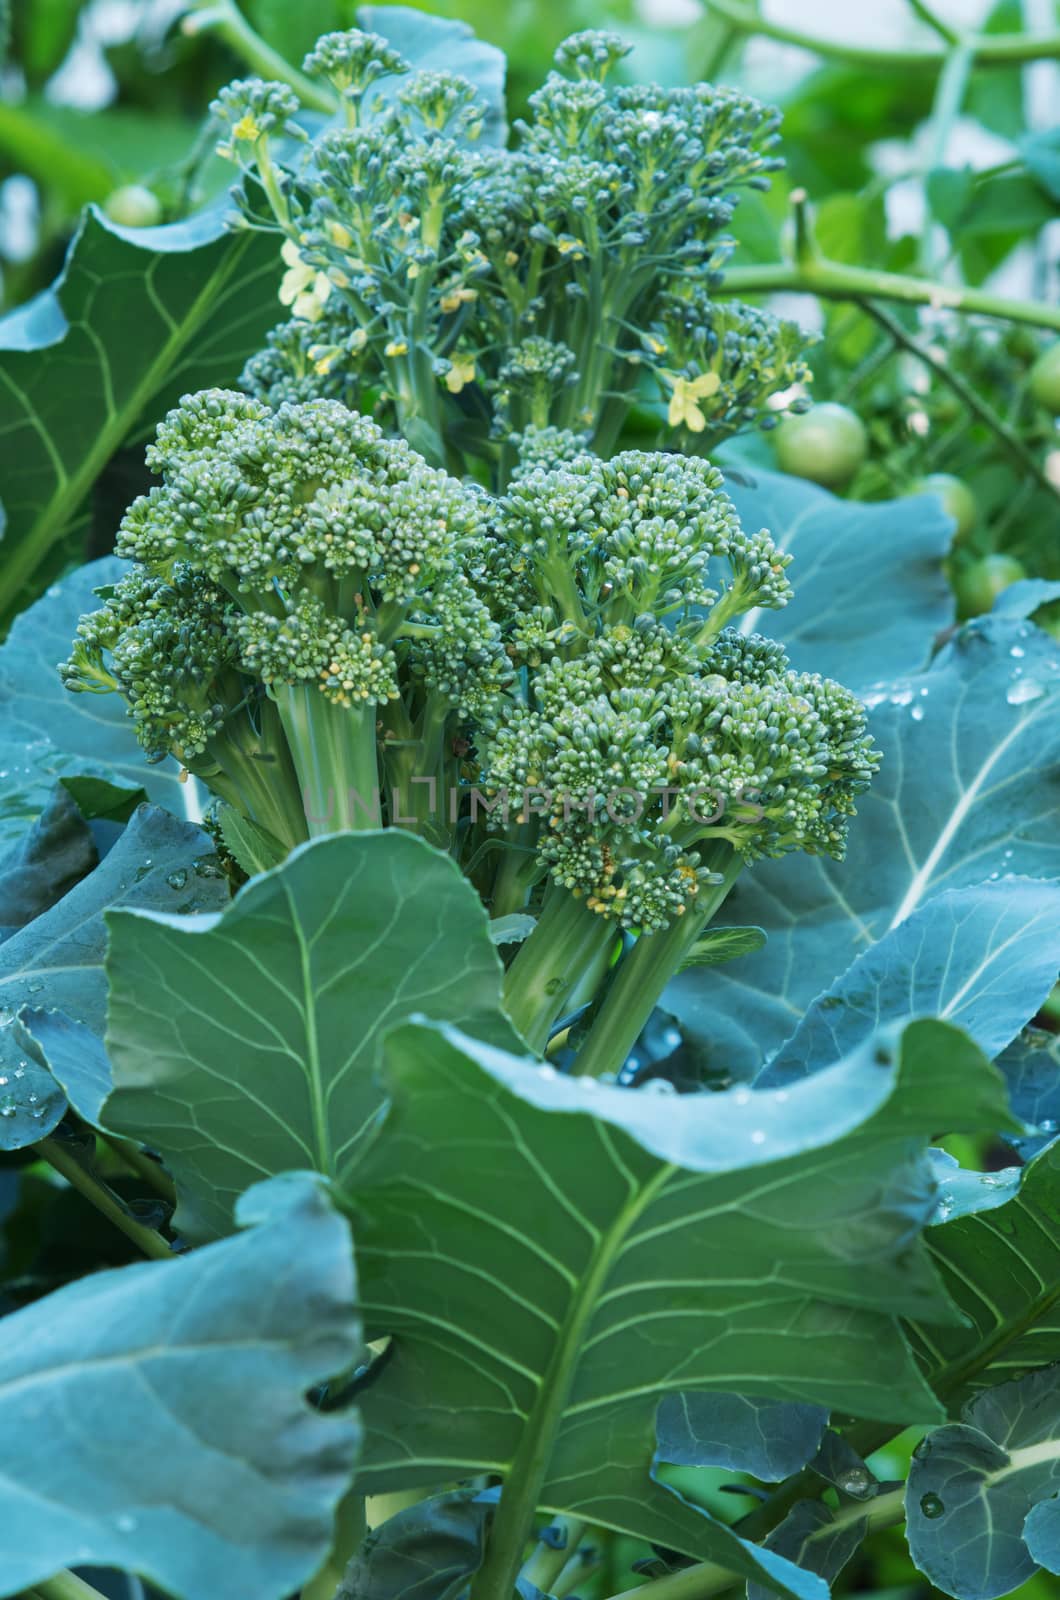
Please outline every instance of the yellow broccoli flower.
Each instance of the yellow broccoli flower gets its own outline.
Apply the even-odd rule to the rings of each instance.
[[[702,432],[706,426],[706,416],[697,401],[714,395],[721,389],[721,379],[716,372],[708,372],[693,379],[678,376],[670,378],[672,390],[668,413],[668,421],[671,428],[684,424],[692,433]]]
[[[279,291],[279,297],[282,304],[291,306],[294,316],[310,322],[316,322],[322,314],[323,306],[331,291],[331,284],[327,276],[304,262],[293,240],[287,239],[282,246],[281,255],[287,266]]]
[[[458,356],[453,359],[445,378],[445,383],[449,392],[455,395],[461,392],[464,387],[475,379],[476,371],[474,357]]]

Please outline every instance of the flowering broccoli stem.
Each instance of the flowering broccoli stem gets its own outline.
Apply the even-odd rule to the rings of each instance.
[[[614,922],[589,910],[584,900],[554,885],[535,929],[521,947],[507,974],[504,993],[505,1010],[522,1036],[533,1049],[543,1051],[556,1020],[571,1006],[587,979],[602,977],[610,962],[619,934]]]
[[[744,863],[728,844],[715,845],[706,863],[722,880],[707,886],[694,906],[663,930],[640,936],[631,952],[622,960],[606,999],[571,1070],[578,1075],[595,1076],[618,1072],[626,1061],[666,987],[691,952],[701,933],[725,900]]]
[[[381,826],[378,766],[376,748],[376,708],[374,704],[347,708],[328,700],[314,684],[275,685],[272,691],[294,763],[310,838],[339,831],[354,831]]]

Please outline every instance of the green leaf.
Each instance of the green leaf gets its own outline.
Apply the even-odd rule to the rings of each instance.
[[[726,486],[746,528],[768,527],[780,548],[794,555],[790,573],[796,595],[780,612],[753,610],[740,622],[741,633],[762,632],[782,640],[798,667],[834,677],[854,688],[921,667],[928,654],[932,637],[952,619],[953,601],[941,567],[954,527],[935,495],[910,496],[898,502],[864,503],[839,499],[815,484],[778,473],[740,470],[750,483],[743,487],[731,477]]]
[[[125,563],[109,557],[73,571],[14,621],[9,637],[0,648],[0,837],[19,837],[46,806],[55,781],[94,778],[125,791],[129,804],[145,789],[151,800],[183,815],[185,791],[179,781],[179,765],[171,759],[150,766],[133,733],[125,703],[118,694],[71,694],[62,685],[56,665],[68,656],[80,616],[99,605],[94,591],[115,581],[127,569]],[[90,806],[103,798],[102,792],[73,788],[74,799],[83,795]],[[120,813],[122,804],[117,794],[110,797],[110,814]]]
[[[715,966],[759,950],[766,944],[766,935],[762,929],[755,927],[710,927],[695,944],[683,961],[679,971],[692,967]]]
[[[916,1565],[940,1589],[959,1600],[991,1600],[1009,1593],[1038,1570],[1038,1561],[1024,1541],[1025,1523],[1036,1507],[1043,1509],[1060,1491],[1060,1364],[984,1392],[963,1409],[963,1422],[936,1429],[926,1435],[914,1454],[907,1484],[906,1504],[909,1547]],[[1049,1561],[1049,1570],[1060,1571],[1060,1546],[1044,1521],[1036,1522],[1038,1557]]]
[[[650,1480],[656,1406],[665,1394],[686,1391],[744,1392],[904,1421],[936,1409],[892,1319],[914,1300],[925,1302],[924,1319],[948,1318],[916,1235],[933,1207],[933,1182],[921,1151],[941,1119],[988,1128],[1005,1116],[1001,1078],[959,1030],[920,1021],[780,1093],[743,1090],[684,1097],[677,1117],[671,1100],[558,1075],[444,1029],[409,1026],[390,1034],[385,1051],[392,1104],[350,1181],[368,1336],[395,1335],[392,1354],[363,1395],[368,1437],[364,1484],[372,1493],[548,1459],[540,1507],[577,1513],[772,1584],[790,1582],[790,1569],[763,1567],[764,1556]]]
[[[503,52],[494,45],[476,37],[471,27],[463,20],[426,14],[412,6],[368,4],[357,9],[358,26],[379,33],[418,70],[454,72],[472,82],[489,108],[480,137],[487,143],[504,145],[507,134],[505,103],[506,60]],[[384,80],[380,91],[383,99],[390,96],[398,80]]]
[[[102,863],[53,906],[0,945],[0,1019],[12,1017],[23,1005],[55,1007],[102,1033],[106,1003],[106,985],[103,968],[106,933],[103,913],[114,906],[153,908],[165,906],[184,913],[214,910],[228,899],[228,888],[207,836],[197,827],[177,820],[155,807],[142,806]]]
[[[350,1565],[334,1600],[444,1600],[455,1600],[482,1561],[486,1523],[492,1507],[474,1492],[460,1490],[432,1497],[395,1514],[374,1530]]]
[[[866,950],[942,892],[987,881],[992,873],[1044,878],[1060,877],[1060,793],[1051,774],[1060,756],[1060,646],[1026,621],[990,615],[963,629],[924,672],[879,685],[864,695],[871,708],[870,727],[884,754],[882,769],[858,805],[844,862],[798,855],[756,865],[741,876],[725,907],[734,918],[763,927],[769,940],[763,950],[710,973],[685,973],[668,988],[662,1002],[711,1062],[747,1077],[791,1035],[814,998]]]
[[[983,1209],[959,1208],[949,1182],[943,1178],[939,1216],[960,1212],[928,1229],[926,1239],[948,1293],[968,1320],[963,1327],[913,1327],[912,1342],[933,1385],[945,1398],[961,1398],[985,1383],[1018,1375],[1055,1358],[1060,1344],[1060,1275],[1056,1269],[1060,1242],[1060,1141],[1054,1140],[1021,1173],[1014,1193],[997,1173],[983,1176],[982,1184],[993,1184],[1003,1203]]]
[[[225,208],[220,206],[177,224],[138,230],[121,228],[90,207],[70,247],[63,271],[53,288],[0,321],[0,462],[6,519],[0,619],[21,607],[60,565],[63,550],[88,521],[91,488],[114,452],[136,432],[146,430],[186,390],[234,383],[247,356],[260,346],[275,317],[279,258],[271,235],[225,231]]]
[[[1028,135],[1020,141],[1019,148],[1027,168],[1048,196],[1054,201],[1060,201],[1060,130],[1053,128],[1037,133]]]
[[[62,1089],[66,1099],[78,1116],[95,1128],[99,1128],[103,1104],[112,1087],[111,1069],[102,1040],[87,1024],[75,1021],[61,1011],[26,1006],[19,1015],[17,1026],[28,1039],[36,1055]],[[39,1130],[34,1138],[43,1137]]]
[[[888,932],[853,963],[810,1007],[794,1033],[770,1064],[767,1076],[771,1084],[786,1082],[844,1054],[880,1025],[906,1016],[932,1015],[962,1026],[991,1059],[999,1053],[1037,1011],[1053,987],[1060,964],[1060,884],[1008,878],[940,894]]]
[[[226,805],[220,810],[219,821],[224,844],[239,866],[250,876],[266,871],[282,863],[287,853],[286,847],[273,837],[265,828]]]
[[[1007,1141],[1026,1161],[1055,1138],[1060,1127],[1060,1034],[1033,1027],[1023,1030],[1002,1054],[997,1063],[1006,1080],[1013,1112],[1026,1126],[1024,1132],[1017,1136],[1007,1135]]]
[[[751,1474],[764,1482],[780,1482],[805,1465],[818,1449],[828,1421],[828,1411],[823,1407],[789,1402],[766,1401],[736,1394],[682,1393],[664,1396],[657,1413],[658,1459],[671,1465],[714,1466]]]
[[[958,231],[968,206],[972,203],[975,187],[975,175],[971,168],[952,169],[939,167],[932,170],[928,175],[926,182],[927,197],[934,217],[950,232]]]
[[[138,1574],[174,1595],[225,1600],[283,1600],[314,1574],[330,1546],[335,1508],[352,1474],[360,1432],[352,1418],[311,1412],[306,1390],[354,1364],[360,1351],[349,1228],[330,1207],[319,1183],[300,1175],[258,1188],[241,1204],[239,1220],[249,1231],[181,1259],[95,1273],[7,1317],[0,1361],[0,1452],[19,1467],[0,1482],[0,1514],[7,1529],[0,1592],[12,1596],[70,1565],[107,1566]]]
[[[41,1049],[17,1019],[10,1020],[0,1032],[0,1150],[11,1151],[25,1148],[48,1136],[60,1122],[66,1110],[66,1100],[49,1070]]]
[[[383,1032],[417,1012],[455,1023],[508,1045],[517,1041],[499,1006],[501,966],[479,898],[451,860],[410,834],[395,829],[377,833],[336,835],[301,846],[280,867],[249,882],[222,915],[187,923],[159,914],[111,914],[107,972],[112,985],[107,1038],[116,1086],[103,1114],[108,1129],[131,1133],[164,1155],[181,1192],[180,1227],[195,1237],[228,1231],[234,1199],[258,1178],[301,1166],[344,1181],[383,1100],[375,1075]]]
[[[831,1584],[847,1564],[865,1537],[868,1525],[861,1507],[845,1507],[837,1514],[818,1501],[799,1501],[764,1541],[765,1547],[787,1557],[800,1567],[820,1575]],[[751,1583],[747,1589],[747,1600],[767,1600],[767,1592],[760,1585]]]
[[[62,785],[56,785],[41,815],[23,839],[12,845],[0,859],[0,915],[3,919],[0,937],[25,926],[56,903],[97,865],[98,855],[90,830],[73,798]]]

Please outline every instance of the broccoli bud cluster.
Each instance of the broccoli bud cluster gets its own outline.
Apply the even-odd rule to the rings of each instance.
[[[555,70],[531,99],[512,150],[483,138],[489,110],[472,84],[452,72],[415,71],[378,35],[353,30],[324,37],[306,59],[303,70],[338,93],[345,117],[311,142],[297,163],[285,163],[270,132],[299,133],[287,88],[252,81],[231,85],[213,108],[230,132],[221,151],[263,186],[288,266],[282,297],[313,335],[280,337],[245,370],[244,383],[267,401],[303,397],[308,360],[326,382],[325,392],[353,402],[371,392],[383,422],[414,438],[439,463],[455,435],[467,464],[484,464],[502,485],[515,462],[518,440],[529,426],[583,432],[597,452],[607,454],[620,434],[639,375],[649,375],[661,399],[659,427],[691,431],[706,446],[760,418],[765,397],[806,380],[797,329],[763,311],[714,304],[739,190],[764,187],[775,167],[778,113],[739,91],[702,85],[669,88],[614,82],[614,69],[630,48],[612,33],[578,32],[557,49]],[[396,93],[378,94],[379,81],[401,74]]]
[[[661,929],[694,905],[712,876],[712,846],[723,841],[745,861],[795,850],[842,856],[848,818],[878,764],[860,702],[839,684],[792,670],[780,645],[731,626],[743,612],[782,607],[790,596],[786,558],[766,532],[743,531],[716,469],[700,459],[626,452],[605,463],[585,453],[551,469],[538,465],[518,478],[500,506],[491,585],[494,604],[508,619],[508,651],[520,670],[515,705],[486,720],[479,735],[482,782],[492,795],[522,796],[517,823],[532,833],[541,871],[582,898],[592,911],[641,932]]]

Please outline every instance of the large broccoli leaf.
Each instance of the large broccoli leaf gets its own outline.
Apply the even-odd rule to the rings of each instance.
[[[953,619],[953,599],[941,565],[954,529],[937,496],[919,495],[892,502],[869,503],[843,500],[812,483],[779,473],[739,468],[744,484],[731,477],[726,485],[746,530],[769,529],[780,548],[794,556],[789,571],[795,598],[779,612],[750,611],[741,621],[741,633],[762,632],[783,641],[798,668],[834,677],[856,689],[921,667],[927,659],[933,635]]]
[[[276,316],[280,262],[274,238],[264,233],[226,231],[227,202],[179,223],[144,230],[119,227],[94,207],[86,211],[59,278],[49,290],[0,321],[0,472],[3,485],[3,588],[0,597],[0,622],[8,620],[60,568],[64,544],[89,521],[88,498],[103,468],[122,444],[148,429],[184,391],[234,383],[246,358],[259,347]]]
[[[0,1515],[5,1529],[0,1594],[17,1594],[69,1564],[115,1567],[145,1576],[174,1596],[210,1595],[212,1600],[282,1600],[313,1575],[329,1551],[336,1505],[347,1488],[355,1463],[360,1430],[351,1418],[310,1412],[306,1391],[351,1366],[361,1352],[349,1227],[327,1203],[319,1184],[303,1175],[260,1187],[241,1203],[239,1220],[249,1231],[184,1258],[96,1273],[6,1317],[0,1364],[0,1456],[9,1467],[0,1478]]]
[[[983,1127],[1006,1115],[1002,1080],[963,1034],[945,1024],[922,1020],[892,1039],[880,1037],[838,1065],[779,1092],[740,1090],[686,1098],[677,1117],[671,1100],[558,1075],[443,1029],[409,1026],[392,1033],[385,1051],[391,1107],[350,1180],[368,1335],[396,1335],[390,1357],[363,1395],[369,1440],[364,1482],[374,1491],[548,1460],[540,1504],[651,1538],[772,1584],[790,1577],[753,1550],[652,1481],[656,1405],[666,1393],[714,1390],[809,1402],[901,1422],[937,1409],[893,1318],[920,1300],[924,1322],[952,1315],[936,1290],[918,1235],[934,1204],[934,1179],[921,1151],[937,1126]]]
[[[56,779],[92,775],[128,789],[130,795],[143,788],[151,799],[183,816],[186,789],[179,783],[179,765],[171,759],[150,765],[136,739],[124,700],[118,694],[71,694],[61,684],[57,664],[68,656],[80,616],[100,604],[94,591],[117,580],[128,567],[112,557],[87,564],[66,576],[16,619],[0,653],[0,838],[19,837],[47,806]]]
[[[1013,1591],[1041,1567],[1060,1573],[1060,1365],[1055,1365],[984,1392],[966,1405],[961,1422],[930,1431],[915,1452],[907,1484],[906,1505],[908,1542],[916,1565],[945,1593],[963,1600],[994,1600]]]
[[[706,973],[690,971],[672,983],[663,1000],[713,1065],[748,1076],[793,1033],[810,1003],[860,955],[942,893],[1007,875],[1060,877],[1060,795],[1054,773],[1060,753],[1060,646],[1025,620],[987,617],[961,631],[926,671],[879,686],[869,694],[872,731],[884,754],[882,770],[859,804],[844,862],[802,855],[756,864],[743,874],[726,905],[727,917],[765,929],[765,948]],[[974,979],[979,964],[992,959],[999,923],[996,898],[986,897],[982,915],[961,926],[958,953],[955,923],[946,932],[963,964],[963,975],[953,970],[954,989]],[[902,935],[899,958],[908,967],[911,953]],[[894,995],[899,1014],[909,1013],[906,995]],[[1013,1036],[1028,1017],[1010,1013]],[[940,910],[937,925],[933,937],[948,926]]]
[[[163,1153],[182,1196],[180,1226],[198,1236],[228,1231],[234,1199],[259,1177],[304,1166],[344,1180],[382,1101],[375,1074],[383,1032],[419,1011],[507,1044],[517,1041],[499,1007],[501,964],[479,899],[452,861],[407,832],[395,831],[338,835],[301,846],[278,868],[251,881],[222,915],[190,921],[157,914],[112,914],[108,963],[111,993],[107,1039],[116,1087],[101,1116],[109,1128],[134,1135]]]

